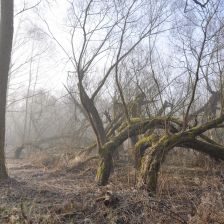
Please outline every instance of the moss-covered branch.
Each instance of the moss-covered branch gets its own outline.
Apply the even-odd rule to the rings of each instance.
[[[103,145],[99,152],[100,152],[101,159],[100,164],[98,168],[97,175],[97,180],[99,185],[104,185],[107,183],[109,176],[111,168],[112,162],[111,163],[113,154],[115,151],[124,141],[133,136],[137,136],[141,134],[143,134],[150,129],[159,128],[165,128],[165,123],[167,120],[167,118],[157,118],[149,119],[141,121],[139,118],[134,118],[136,119],[131,119],[131,123],[132,124],[128,125],[125,123],[120,127],[120,132],[115,136],[110,139],[107,143]],[[171,130],[172,129],[172,125],[170,125]],[[106,163],[109,161],[108,165]]]
[[[148,191],[153,194],[155,193],[156,189],[158,174],[161,165],[165,157],[170,150],[177,146],[190,147],[199,151],[207,154],[214,158],[224,160],[224,147],[219,145],[201,141],[196,139],[197,136],[201,134],[210,129],[215,128],[219,124],[223,122],[224,116],[222,116],[209,122],[201,126],[192,128],[192,129],[179,133],[169,136],[165,136],[160,139],[156,145],[152,145],[146,153],[142,159],[140,173],[140,181],[139,181],[141,185],[145,185]]]
[[[224,119],[224,115],[207,123],[197,127],[195,127],[183,132],[177,132],[178,130],[174,125],[180,125],[180,122],[178,120],[171,118],[163,117],[144,120],[137,118],[131,120],[131,124],[124,123],[119,129],[120,132],[115,136],[111,138],[108,142],[101,147],[99,151],[101,158],[100,164],[98,168],[97,175],[97,180],[99,185],[105,185],[107,182],[109,177],[112,164],[112,156],[115,151],[124,141],[133,136],[137,136],[145,133],[146,131],[157,128],[160,129],[165,129],[166,123],[168,119],[169,125],[170,133],[176,133],[170,136],[166,136],[160,139],[157,144],[152,142],[152,136],[142,140],[142,142],[138,143],[136,147],[140,149],[142,144],[149,144],[146,146],[151,146],[150,153],[147,153],[144,157],[144,164],[142,166],[141,171],[144,181],[145,175],[147,180],[146,182],[151,183],[151,180],[156,183],[157,178],[157,174],[164,157],[170,149],[176,146],[185,144],[194,141],[196,137],[202,135],[206,131],[213,128],[222,123]],[[206,144],[210,147],[211,142]],[[141,151],[136,154],[140,155]],[[215,146],[219,147],[218,145]]]
[[[147,148],[148,148],[154,145],[158,142],[159,138],[159,136],[155,134],[151,134],[149,135],[148,135],[142,138],[136,143],[135,148],[134,154],[135,160],[135,168],[137,168],[138,169],[141,165],[141,160],[144,155],[145,152]]]
[[[182,145],[178,145],[178,146],[186,148],[191,148],[197,151],[208,155],[212,158],[216,159],[217,160],[224,160],[224,146],[211,144],[211,143],[204,142],[197,139],[192,139],[191,141],[187,142]]]

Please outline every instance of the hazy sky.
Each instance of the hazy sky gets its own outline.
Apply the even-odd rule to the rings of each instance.
[[[31,77],[31,89],[34,88],[36,82],[36,89],[40,88],[44,88],[55,93],[55,91],[59,92],[63,87],[63,83],[65,83],[67,74],[66,73],[64,65],[61,60],[60,52],[49,38],[44,35],[41,30],[38,30],[38,26],[40,26],[41,22],[37,15],[38,11],[37,9],[31,9],[15,16],[14,23],[14,42],[12,60],[12,65],[9,90],[9,96],[13,96],[17,98],[21,96],[20,93],[26,93],[27,86],[29,85],[29,80]],[[65,1],[60,1],[60,4],[52,4],[51,7],[52,7],[51,11],[47,8],[47,4],[44,2],[37,6],[41,14],[45,16],[55,34],[60,38],[60,33],[59,29],[63,22],[63,18],[66,11],[66,6]],[[15,15],[22,10],[24,6],[24,0],[16,1],[15,10]],[[25,1],[29,4],[26,4],[25,8],[28,8],[36,4],[39,1]]]
[[[52,39],[45,34],[42,30],[47,31],[47,28],[41,18],[46,20],[52,32],[58,41],[62,44],[64,48],[70,48],[70,41],[67,34],[68,28],[66,26],[67,20],[68,0],[52,1],[42,0],[40,4],[35,8],[24,12],[15,16],[15,25],[14,48],[12,63],[12,73],[10,81],[9,96],[9,101],[13,98],[18,99],[27,93],[27,88],[29,84],[29,78],[31,81],[30,85],[32,91],[36,83],[35,89],[42,88],[53,93],[61,94],[62,89],[65,93],[63,84],[66,84],[67,76],[67,71],[70,70],[68,61],[65,56],[64,53]],[[162,66],[171,65],[173,66],[172,71],[174,76],[182,72],[180,66],[180,61],[178,61],[178,50],[174,47],[176,39],[171,40],[176,34],[173,37],[169,32],[165,32],[156,39],[158,54],[160,54],[160,58],[156,57],[154,59],[161,59]],[[22,10],[24,6],[24,0],[16,0],[15,14]],[[39,0],[27,0],[24,8],[29,8],[39,2]],[[91,82],[95,81],[97,73],[92,73]],[[179,15],[184,17],[183,9],[180,9]],[[100,70],[105,60],[96,68]],[[194,16],[193,10],[189,15]],[[165,67],[166,72],[169,70]],[[74,43],[78,46],[78,42]],[[160,66],[159,62],[156,66]],[[172,8],[175,9],[175,4]],[[32,60],[29,59],[32,55]],[[175,59],[177,62],[175,65]],[[198,39],[200,40],[200,35]]]

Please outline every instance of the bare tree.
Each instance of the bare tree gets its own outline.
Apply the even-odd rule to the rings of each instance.
[[[175,29],[183,29],[177,34],[182,45],[172,56],[179,58],[178,67],[174,67],[170,61],[170,71],[166,71],[162,60],[159,56],[166,53],[156,46],[160,44],[161,40],[151,47],[163,53],[154,56],[149,48],[150,43],[146,39],[156,36],[152,41],[157,41],[158,36],[162,31],[171,29],[171,24],[166,24],[166,20],[170,15],[166,10],[166,1],[131,0],[125,1],[110,0],[105,2],[100,0],[76,1],[66,1],[69,6],[67,24],[64,28],[67,41],[60,39],[48,20],[41,15],[41,11],[37,11],[45,26],[45,32],[59,47],[65,55],[69,75],[72,81],[66,88],[69,96],[88,120],[96,139],[96,143],[90,149],[97,146],[100,157],[100,162],[97,173],[97,180],[100,185],[105,185],[108,180],[113,163],[113,155],[120,145],[129,138],[134,138],[138,141],[135,147],[136,155],[140,155],[139,182],[143,182],[149,191],[155,191],[158,171],[167,153],[176,146],[189,147],[207,154],[216,159],[220,157],[223,161],[223,147],[208,137],[205,132],[221,126],[224,119],[223,115],[216,119],[213,115],[212,121],[202,120],[200,124],[191,125],[190,121],[195,113],[200,113],[207,108],[209,101],[204,104],[202,99],[196,99],[199,94],[208,90],[214,96],[219,97],[210,81],[209,73],[213,72],[217,65],[212,55],[217,52],[216,47],[211,47],[215,42],[217,35],[223,27],[222,22],[218,30],[214,30],[213,23],[218,24],[219,20],[215,17],[218,5],[196,1],[193,1],[202,7],[196,7],[196,12],[183,13],[183,8],[181,8],[182,14],[178,16],[184,23],[177,22]],[[109,110],[101,105],[101,98],[109,99],[103,91],[107,91],[111,88],[112,95],[119,99],[116,105],[123,106],[117,111],[117,115],[113,120],[110,115]],[[132,60],[131,55],[141,43],[147,58],[139,63],[138,67],[133,63],[134,70],[130,72],[130,67]],[[147,113],[137,113],[135,105],[142,106],[143,100],[147,105]],[[168,102],[168,98],[165,90],[175,82],[175,84],[169,89],[171,98],[173,97],[172,104]],[[175,107],[171,114],[165,112],[166,107]],[[107,88],[113,79],[112,74],[115,78],[116,85]],[[124,79],[128,85],[132,83],[127,89],[124,85]],[[223,70],[219,68],[219,80]],[[204,105],[200,109],[197,101]],[[107,122],[104,122],[103,113],[107,118]],[[129,89],[131,89],[130,93],[131,97],[127,97]],[[173,77],[166,80],[165,75]],[[142,97],[138,98],[138,90]],[[174,94],[178,94],[178,99]]]
[[[85,110],[96,137],[99,153],[102,159],[97,173],[98,183],[103,185],[107,182],[112,164],[112,154],[103,152],[102,148],[107,143],[108,139],[102,119],[96,104],[97,97],[105,85],[111,74],[115,71],[117,79],[119,65],[144,39],[151,35],[154,35],[161,32],[160,27],[169,16],[166,10],[166,6],[165,2],[149,1],[128,1],[126,2],[112,1],[105,2],[101,1],[90,0],[84,3],[73,1],[69,1],[70,5],[69,18],[70,40],[70,49],[68,49],[59,41],[51,30],[51,28],[46,20],[42,18],[47,28],[47,33],[58,45],[66,55],[71,64],[75,80],[77,80],[78,87],[81,104]],[[95,85],[90,92],[86,87],[86,83],[90,83],[91,78],[94,79],[93,75],[98,75],[99,80]],[[97,69],[103,71],[97,74],[95,71],[97,65],[101,68]],[[126,117],[128,118],[128,113],[125,105]],[[122,89],[119,88],[121,97],[122,97]],[[123,97],[123,104],[126,105]],[[101,61],[103,62],[100,66]]]

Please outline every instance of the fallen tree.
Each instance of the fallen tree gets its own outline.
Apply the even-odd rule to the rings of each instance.
[[[136,168],[139,168],[139,186],[145,186],[148,191],[153,195],[156,191],[157,180],[160,167],[168,152],[175,147],[180,147],[191,148],[200,152],[204,153],[217,160],[224,160],[224,146],[220,145],[207,137],[203,133],[211,129],[215,128],[224,121],[224,114],[218,118],[208,122],[206,124],[191,128],[185,131],[181,131],[181,122],[174,118],[156,118],[141,120],[136,118],[131,120],[131,125],[123,124],[119,133],[113,137],[105,144],[104,144],[100,150],[100,154],[101,160],[97,172],[97,180],[99,185],[105,185],[108,181],[113,163],[112,156],[116,149],[127,139],[133,136],[138,136],[143,134],[150,130],[159,129],[165,130],[167,127],[167,122],[169,122],[169,134],[166,134],[160,138],[156,135],[152,134],[139,140],[136,146],[135,152],[136,158]]]
[[[157,144],[154,145],[149,142],[151,145],[145,153],[141,160],[139,175],[139,185],[143,186],[147,189],[150,194],[155,194],[159,170],[168,152],[175,147],[186,147],[194,149],[198,151],[206,154],[215,159],[224,160],[224,146],[216,144],[212,144],[207,142],[196,139],[198,136],[222,123],[224,120],[224,114],[218,118],[208,122],[206,124],[196,127],[190,129],[182,132],[171,135],[166,135],[160,138]]]
[[[44,138],[37,140],[26,142],[25,142],[21,145],[15,148],[14,155],[15,159],[19,159],[21,156],[22,152],[26,147],[30,147],[34,149],[39,149],[37,150],[43,151],[44,149],[43,145],[45,144],[49,144],[56,141],[63,139],[69,139],[73,137],[73,135],[71,134],[67,134],[63,135],[57,135],[49,137]]]

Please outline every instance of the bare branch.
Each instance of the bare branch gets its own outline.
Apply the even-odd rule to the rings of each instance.
[[[195,4],[199,5],[200,7],[205,8],[206,6],[209,2],[209,0],[207,0],[204,4],[200,2],[197,0],[193,0]]]
[[[32,9],[38,6],[41,2],[41,0],[39,0],[39,2],[32,6],[26,8],[25,3],[23,9],[19,11],[19,12],[14,15],[15,17],[21,14],[22,13]]]

